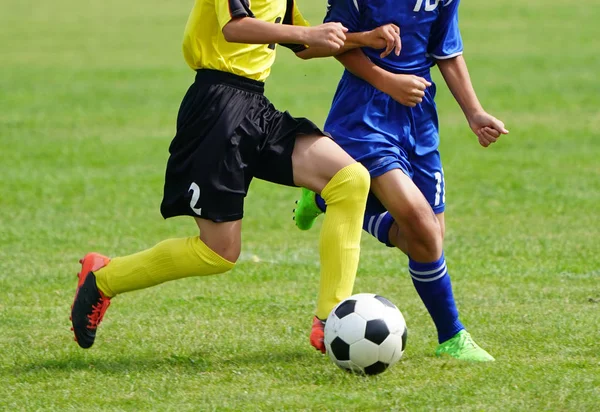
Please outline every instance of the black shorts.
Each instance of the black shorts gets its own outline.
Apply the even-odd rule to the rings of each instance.
[[[265,83],[214,70],[199,70],[180,107],[177,120],[177,133],[170,145],[161,212],[164,218],[185,215],[203,218],[218,222],[239,220],[243,217],[243,202],[253,177],[293,187],[292,154],[296,137],[303,134],[324,134],[315,124],[304,118],[294,118],[287,112],[279,112],[263,94]]]

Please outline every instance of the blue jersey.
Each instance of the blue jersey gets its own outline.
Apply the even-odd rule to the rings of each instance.
[[[352,32],[359,32],[371,30],[388,23],[396,24],[400,29],[402,44],[402,49],[399,57],[392,53],[383,59],[379,57],[380,51],[369,48],[363,48],[363,52],[377,65],[391,72],[423,75],[435,64],[435,60],[454,57],[461,54],[463,50],[463,44],[458,25],[458,7],[461,0],[329,0],[328,11],[324,22],[340,22]]]

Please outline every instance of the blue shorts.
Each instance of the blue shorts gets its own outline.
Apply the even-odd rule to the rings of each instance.
[[[440,155],[438,150],[439,140],[438,117],[434,100],[436,88],[434,84],[426,90],[422,103],[413,108],[402,105],[361,79],[345,71],[339,84],[324,128],[343,149],[368,169],[372,178],[378,177],[393,169],[400,169],[413,180],[430,204],[435,214],[445,211],[445,185]],[[371,196],[367,204],[367,213],[380,213],[386,210],[375,197]],[[428,73],[425,77],[431,81]]]

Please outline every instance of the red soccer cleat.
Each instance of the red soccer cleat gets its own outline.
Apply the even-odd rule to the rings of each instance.
[[[71,308],[71,313],[72,329],[76,340],[80,347],[84,348],[88,348],[92,346],[94,342],[96,334],[96,329],[101,322],[105,312],[110,304],[110,298],[106,297],[97,287],[94,272],[106,266],[110,261],[108,257],[95,253],[87,253],[84,258],[79,261],[82,265],[82,269],[78,274],[78,284],[73,304]]]
[[[324,330],[325,322],[321,320],[315,316],[313,319],[312,328],[310,336],[310,342],[312,346],[324,354],[326,350],[324,342]]]

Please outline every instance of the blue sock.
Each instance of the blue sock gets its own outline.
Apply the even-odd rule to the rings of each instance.
[[[384,244],[390,247],[394,247],[389,240],[389,231],[394,221],[393,217],[387,211],[382,213],[371,213],[367,210],[365,213],[363,223],[363,229]],[[315,203],[320,210],[324,212],[326,211],[326,204],[322,197],[318,194],[315,195]]]
[[[318,194],[316,194],[315,197],[315,202],[318,208],[323,212],[327,211],[326,210],[326,204],[324,199]]]
[[[389,239],[389,232],[391,227],[394,222],[393,217],[387,211],[383,213],[379,214],[372,214],[367,211],[364,218],[363,225],[363,229],[377,239],[382,243],[389,247],[393,247]]]
[[[429,263],[422,263],[416,262],[409,258],[409,270],[415,287],[420,297],[427,309],[437,328],[439,343],[445,342],[451,338],[464,328],[458,317],[458,312],[453,295],[450,277],[447,270],[444,254],[442,252],[442,256],[436,261]]]

